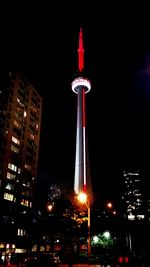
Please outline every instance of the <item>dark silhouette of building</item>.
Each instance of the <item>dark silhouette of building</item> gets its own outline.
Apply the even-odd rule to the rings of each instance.
[[[27,225],[27,221],[30,217],[26,215],[32,210],[34,193],[36,183],[39,152],[42,106],[42,98],[33,86],[20,71],[13,71],[1,76],[0,83],[0,208],[0,218],[1,228],[0,241],[7,253],[14,251],[19,253],[22,245],[23,246],[22,240],[27,240],[28,232]]]

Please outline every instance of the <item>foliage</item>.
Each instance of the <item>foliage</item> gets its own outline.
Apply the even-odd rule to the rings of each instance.
[[[111,236],[108,238],[105,237],[104,233],[100,234],[97,235],[97,240],[95,243],[93,236],[91,240],[91,244],[93,247],[97,246],[95,247],[109,248],[113,247],[115,245],[115,241],[114,240]]]

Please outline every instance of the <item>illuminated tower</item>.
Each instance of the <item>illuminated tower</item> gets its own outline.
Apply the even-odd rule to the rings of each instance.
[[[83,38],[82,29],[80,29],[79,38],[78,59],[78,65],[79,77],[76,78],[72,83],[72,89],[77,95],[77,120],[76,141],[76,147],[75,166],[75,170],[74,189],[75,193],[79,194],[81,192],[87,192],[91,191],[90,174],[89,170],[88,149],[87,143],[86,128],[86,120],[85,95],[90,91],[91,87],[90,81],[84,77],[83,78],[84,60],[84,55]]]

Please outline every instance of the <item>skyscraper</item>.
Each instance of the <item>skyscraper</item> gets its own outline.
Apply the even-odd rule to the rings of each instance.
[[[23,74],[18,71],[14,71],[9,73],[3,80],[1,78],[0,89],[0,111],[1,115],[0,126],[0,207],[1,205],[0,214],[0,218],[3,225],[5,222],[6,232],[3,237],[12,240],[10,241],[17,240],[15,236],[26,236],[27,234],[26,230],[18,221],[19,216],[28,212],[32,207],[37,174],[39,151],[42,105],[42,99],[41,97],[33,86],[26,78]],[[14,225],[13,230],[11,233],[17,231],[12,235],[6,234],[9,233],[7,228],[12,229],[11,225]]]
[[[90,91],[91,87],[91,83],[88,79],[84,77],[83,73],[84,67],[84,57],[83,36],[82,29],[80,29],[79,38],[78,59],[78,70],[79,74],[77,78],[76,77],[72,83],[72,88],[73,92],[77,94],[77,119],[76,140],[76,145],[75,164],[75,168],[74,189],[75,193],[78,194],[82,192],[90,192],[91,190],[91,184],[90,173],[89,162],[88,147],[87,142],[86,121],[86,94]]]
[[[139,170],[129,170],[123,172],[123,194],[122,196],[125,216],[126,216],[128,220],[137,220],[145,219],[145,209],[143,192],[142,187],[141,176]]]

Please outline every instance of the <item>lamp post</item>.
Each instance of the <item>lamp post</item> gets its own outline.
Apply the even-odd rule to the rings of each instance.
[[[90,259],[91,255],[91,232],[90,234],[91,230],[91,228],[90,230],[91,226],[90,219],[91,215],[90,212],[91,214],[90,207],[90,200],[89,198],[87,202],[88,216],[88,259]]]
[[[88,228],[87,241],[88,245],[87,249],[88,259],[89,260],[91,256],[91,217],[90,219],[91,215],[90,202],[90,197],[88,196],[84,193],[80,193],[78,196],[78,200],[82,203],[85,203],[87,208],[88,214]]]

